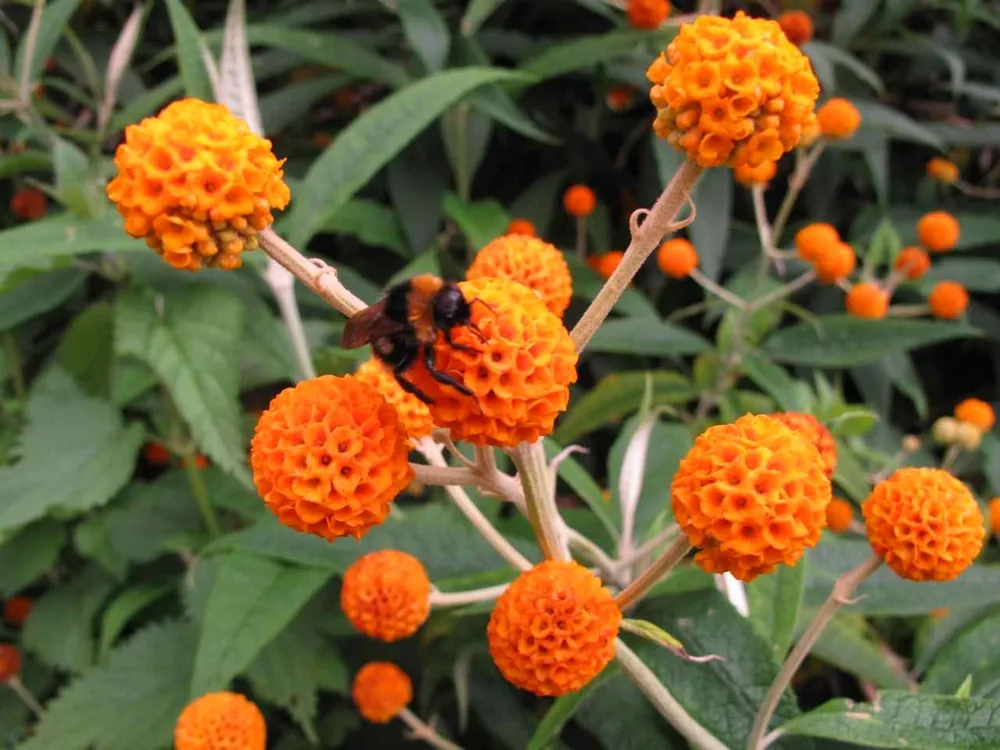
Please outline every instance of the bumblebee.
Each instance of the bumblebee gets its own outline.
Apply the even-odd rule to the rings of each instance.
[[[446,282],[434,275],[424,274],[390,287],[377,302],[348,319],[340,344],[347,350],[370,343],[375,357],[391,368],[396,380],[403,389],[429,405],[434,401],[404,375],[417,361],[423,361],[431,377],[465,395],[473,395],[466,386],[435,367],[433,345],[440,330],[449,345],[459,350],[472,350],[453,341],[452,330],[461,326],[466,326],[482,340],[482,336],[472,323],[470,306],[455,283]]]

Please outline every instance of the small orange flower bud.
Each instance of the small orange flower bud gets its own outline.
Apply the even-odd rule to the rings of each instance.
[[[157,441],[151,441],[143,446],[143,456],[148,463],[154,466],[163,466],[169,464],[171,460],[171,454],[164,444]]]
[[[902,450],[907,453],[913,453],[920,449],[922,443],[921,439],[916,435],[911,434],[904,436],[901,445]]]
[[[436,367],[465,385],[474,395],[469,397],[429,376],[423,364],[415,365],[410,375],[415,384],[434,400],[429,409],[436,425],[450,430],[454,440],[465,440],[477,445],[513,446],[523,442],[532,442],[552,431],[556,417],[567,408],[570,384],[576,381],[577,352],[573,342],[560,319],[549,310],[542,299],[532,290],[508,279],[482,279],[460,282],[459,287],[470,305],[473,325],[480,333],[482,340],[465,326],[452,332],[453,341],[465,350],[452,346],[440,334],[434,348]]]
[[[967,398],[956,406],[954,414],[958,421],[970,424],[982,431],[990,431],[995,423],[995,412],[990,404],[982,400],[974,398]]]
[[[487,630],[490,654],[504,677],[517,687],[540,696],[560,696],[580,689],[598,675],[612,658],[622,614],[610,594],[593,573],[575,562],[546,561],[521,574],[498,599],[491,615]]]
[[[540,239],[518,235],[504,235],[490,242],[477,253],[465,277],[470,280],[485,278],[503,278],[520,283],[536,292],[555,315],[562,317],[572,298],[572,278],[563,253],[556,247]]]
[[[936,442],[942,445],[949,445],[957,442],[958,430],[958,421],[951,417],[942,417],[934,422],[932,429],[932,436]]]
[[[745,164],[738,167],[734,170],[734,177],[736,181],[745,187],[751,187],[755,185],[765,185],[771,181],[775,177],[777,169],[776,163],[772,161],[765,161],[755,167]]]
[[[915,246],[909,246],[900,251],[897,257],[894,265],[895,269],[905,274],[908,279],[912,280],[916,280],[924,276],[930,268],[931,262],[929,255],[922,248]]]
[[[960,237],[960,225],[953,215],[945,211],[934,211],[924,214],[917,222],[917,234],[919,243],[932,252],[940,253],[954,249]]]
[[[836,533],[842,533],[848,530],[854,518],[854,508],[852,504],[842,498],[833,497],[826,509],[826,515],[827,525],[830,530]]]
[[[670,9],[670,3],[666,0],[628,0],[627,14],[630,25],[635,29],[648,30],[659,28],[669,15]]]
[[[861,124],[861,114],[849,100],[841,98],[832,98],[822,105],[817,111],[817,119],[822,136],[830,140],[840,140],[847,139],[853,136]]]
[[[35,188],[22,188],[14,193],[11,200],[10,209],[12,214],[19,219],[28,220],[36,220],[41,218],[46,214],[47,198],[45,194]]]
[[[537,232],[533,223],[527,219],[521,218],[514,218],[509,223],[506,230],[506,234],[522,235],[530,237],[537,237]]]
[[[224,691],[205,694],[187,705],[181,713],[175,725],[174,738],[174,750],[229,750],[237,748],[241,750],[266,750],[266,725],[263,715],[255,704],[242,695]]]
[[[701,548],[694,562],[710,573],[730,572],[734,577],[747,582],[775,570],[779,564],[797,565],[805,549],[816,544],[826,523],[826,509],[831,497],[831,485],[820,453],[812,442],[773,416],[747,414],[731,424],[715,425],[702,432],[680,463],[672,484],[672,505],[677,522],[694,546]]]
[[[946,581],[956,578],[971,564],[981,550],[985,536],[984,519],[977,502],[964,484],[946,471],[932,468],[902,468],[876,486],[862,506],[869,541],[874,551],[900,577],[915,581]]]
[[[854,285],[846,296],[846,308],[851,315],[862,318],[871,319],[881,319],[887,316],[889,305],[889,293],[877,284],[869,282],[864,282]]]
[[[813,39],[814,29],[812,18],[806,12],[799,10],[791,10],[783,13],[777,18],[778,22],[789,41],[799,46]]]
[[[3,619],[9,624],[15,627],[20,627],[28,617],[34,605],[31,599],[24,597],[12,597],[4,602],[3,611]]]
[[[256,490],[282,523],[296,530],[315,534],[331,541],[344,536],[361,537],[387,517],[391,503],[415,475],[408,462],[408,444],[406,432],[395,408],[373,387],[356,378],[325,375],[285,389],[274,398],[257,423],[251,446],[250,458]]]
[[[125,230],[131,237],[142,238],[172,267],[195,271],[204,265],[229,270],[241,267],[241,252],[258,247],[257,233],[273,223],[272,209],[284,209],[291,195],[283,179],[282,162],[275,157],[269,141],[251,132],[245,122],[231,113],[224,105],[188,98],[171,103],[156,116],[126,127],[124,142],[117,148],[115,158],[118,174],[107,186],[107,193],[125,219]]]
[[[993,534],[1000,535],[1000,497],[995,497],[988,503],[988,508],[990,528]]]
[[[586,217],[593,213],[596,208],[596,197],[593,191],[588,187],[584,185],[576,184],[567,189],[563,197],[563,204],[564,208],[569,215],[576,217]]]
[[[799,230],[796,234],[794,240],[798,256],[803,260],[813,262],[830,247],[841,242],[840,235],[834,227],[827,223],[812,223]]]
[[[969,303],[969,296],[963,285],[954,281],[941,281],[933,287],[928,298],[929,305],[934,316],[943,319],[955,319],[963,315]]]
[[[427,405],[415,396],[403,390],[390,370],[377,359],[372,358],[363,363],[354,374],[357,379],[371,386],[383,396],[388,403],[394,407],[402,425],[409,437],[416,440],[429,435],[433,432],[434,426]]]
[[[839,242],[824,249],[815,260],[815,270],[820,281],[827,283],[835,283],[848,277],[854,270],[856,266],[856,256],[852,247],[848,243]]]
[[[629,108],[633,104],[635,97],[634,92],[631,88],[624,86],[613,86],[608,89],[605,98],[606,104],[611,111],[616,112],[622,112]]]
[[[608,279],[614,273],[624,256],[624,252],[615,250],[607,252],[598,256],[592,256],[588,259],[588,263],[601,278]]]
[[[654,132],[703,168],[727,164],[735,169],[744,164],[755,167],[766,161],[774,162],[799,143],[804,127],[811,123],[820,87],[807,57],[789,41],[777,21],[751,18],[739,10],[732,18],[701,14],[691,23],[683,24],[667,48],[647,69],[647,77],[651,82],[650,98],[657,111]]]
[[[318,131],[312,135],[311,142],[318,149],[324,149],[332,143],[334,139],[333,135],[331,133],[324,131]]]
[[[934,157],[927,162],[926,171],[929,177],[934,180],[943,184],[951,184],[955,182],[959,179],[959,169],[957,165],[947,159],[939,157]]]
[[[412,702],[412,683],[407,674],[394,664],[387,662],[369,662],[356,673],[352,688],[352,697],[358,712],[369,722],[381,724],[388,723]]]
[[[658,266],[666,275],[676,279],[682,279],[688,276],[698,265],[698,254],[692,243],[683,238],[672,238],[664,242],[658,250],[657,259]]]
[[[836,470],[837,460],[837,451],[836,442],[830,430],[817,418],[813,414],[791,411],[789,412],[775,412],[770,415],[812,443],[818,451],[822,460],[822,467],[828,478],[832,480]]]
[[[19,676],[21,669],[21,653],[18,648],[10,644],[0,644],[0,683],[3,683]]]
[[[430,581],[421,563],[413,556],[403,552],[389,549],[369,553],[356,560],[345,572],[341,594],[341,606],[349,622],[364,635],[384,641],[391,642],[413,635],[425,622],[430,612]]]
[[[208,468],[210,462],[203,454],[199,453],[193,457],[193,465],[198,469],[202,470]],[[189,459],[185,458],[182,461],[182,466],[188,466]]]

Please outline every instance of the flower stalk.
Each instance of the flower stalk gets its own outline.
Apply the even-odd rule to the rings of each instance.
[[[24,685],[19,676],[16,675],[9,678],[1,684],[6,684],[18,697],[32,713],[38,719],[42,719],[45,712],[43,707],[30,690]]]
[[[675,566],[692,548],[686,535],[681,535],[676,538],[668,549],[630,584],[615,597],[615,601],[623,611],[635,604]]]
[[[483,602],[492,601],[499,597],[509,587],[508,583],[473,590],[452,592],[442,592],[433,588],[430,597],[430,603],[432,607],[454,607]]]
[[[630,681],[639,689],[667,722],[697,750],[727,750],[726,746],[695,720],[687,712],[660,681],[647,664],[620,639],[615,641],[615,659]]]
[[[550,491],[549,470],[541,440],[531,443],[522,443],[510,451],[511,458],[517,468],[525,500],[526,515],[531,523],[545,559],[567,561],[571,559],[567,542],[566,527],[558,513],[553,496]]]
[[[418,739],[439,750],[463,750],[460,746],[448,740],[442,736],[429,724],[423,721],[407,708],[403,708],[398,716],[410,730],[414,739]]]
[[[827,625],[843,605],[851,603],[850,596],[882,563],[881,558],[873,555],[857,567],[841,576],[834,585],[833,590],[790,653],[770,687],[757,714],[746,746],[747,750],[759,750],[763,747],[762,740],[772,717],[786,688]]]
[[[663,192],[648,211],[643,222],[638,225],[636,212],[631,223],[632,239],[619,264],[571,332],[572,337],[578,351],[582,351],[611,311],[640,268],[657,247],[664,236],[687,224],[673,221],[688,198],[703,169],[690,159],[685,159]],[[685,222],[693,220],[693,216]]]

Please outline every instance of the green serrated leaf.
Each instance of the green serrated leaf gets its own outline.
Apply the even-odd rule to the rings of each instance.
[[[55,564],[67,537],[66,527],[54,521],[44,520],[25,527],[9,539],[0,544],[0,596],[7,597],[19,592],[38,579]]]
[[[223,558],[206,604],[197,650],[191,686],[192,698],[213,690],[225,689],[231,680],[247,668],[266,645],[273,640],[332,575],[332,571],[328,569],[290,567],[257,555],[238,553]]]
[[[636,411],[640,407],[647,381],[652,385],[651,406],[681,404],[693,398],[696,393],[689,379],[677,372],[665,371],[634,371],[613,373],[602,378],[595,387],[573,400],[571,407],[561,420],[553,437],[561,443],[568,444],[586,434],[623,418]]]
[[[390,249],[405,258],[410,255],[405,236],[396,213],[391,209],[371,201],[360,199],[353,199],[343,206],[323,227],[323,231],[354,236],[366,244]]]
[[[76,269],[64,269],[47,273],[33,274],[24,274],[28,277],[21,283],[14,285],[8,285],[0,296],[0,331],[10,330],[24,322],[49,311],[61,305],[82,286],[86,279],[86,274]]]
[[[827,624],[823,632],[811,651],[812,655],[847,672],[867,681],[880,688],[908,689],[909,682],[904,670],[891,664],[887,657],[887,651],[872,639],[867,632],[868,625],[862,617],[844,611]],[[810,620],[815,611],[809,611],[805,619]]]
[[[918,123],[897,110],[879,103],[854,99],[852,101],[862,116],[863,130],[874,129],[884,133],[895,139],[926,145],[944,151],[945,145],[935,132]]]
[[[816,326],[803,322],[778,331],[767,338],[761,348],[764,353],[779,361],[825,367],[845,367],[877,361],[888,353],[910,350],[961,337],[979,337],[982,331],[965,324],[900,319],[866,320],[843,315],[822,317]]]
[[[177,61],[186,95],[208,101],[215,101],[210,78],[206,70],[202,53],[202,43],[200,31],[183,0],[165,0],[177,47]]]
[[[856,595],[859,599],[848,608],[851,613],[878,616],[904,616],[925,614],[934,609],[943,607],[959,609],[965,607],[984,606],[1000,602],[1000,565],[974,564],[958,578],[947,582],[915,582],[903,580],[884,565],[860,586]],[[806,552],[808,563],[804,605],[808,607],[818,607],[828,597],[837,578],[858,565],[871,555],[871,549],[866,540],[825,535],[817,546]]]
[[[95,658],[95,646],[93,632],[93,621],[104,601],[114,588],[114,579],[92,565],[76,576],[48,590],[36,603],[25,625],[22,640],[23,646],[45,663],[55,667],[73,672],[80,672],[91,665]]]
[[[628,318],[608,320],[596,333],[588,344],[588,351],[594,352],[666,357],[705,352],[711,348],[710,343],[701,336],[681,326],[662,321],[654,321],[646,319]]]
[[[103,661],[117,640],[134,616],[150,605],[176,590],[176,583],[172,581],[147,581],[125,589],[109,602],[102,615],[98,648],[98,660]]]
[[[195,629],[189,624],[173,621],[145,629],[121,647],[112,652],[106,664],[91,669],[64,689],[48,706],[32,737],[21,746],[20,750],[157,750],[171,745],[175,720],[188,701],[192,660],[196,641]]]
[[[373,107],[350,124],[311,166],[305,177],[286,220],[289,228],[289,241],[298,247],[304,247],[319,228],[386,164],[424,129],[453,104],[475,89],[486,84],[523,79],[523,75],[500,69],[470,67],[440,73],[410,84]],[[330,174],[337,174],[339,179],[329,180]]]
[[[107,302],[96,302],[85,309],[74,318],[68,327],[58,347],[56,355],[60,365],[88,394],[104,398],[110,397],[112,366],[114,357],[113,346],[113,308]]]
[[[429,0],[411,0],[396,7],[396,11],[399,15],[406,38],[429,72],[438,72],[443,68],[448,56],[450,45],[450,37],[448,27],[441,14]]]
[[[784,734],[833,739],[869,748],[906,748],[916,750],[988,750],[1000,746],[1000,702],[971,698],[966,699],[944,696],[914,695],[901,691],[882,691],[876,704],[855,702],[842,699],[832,700],[817,709],[781,725]]]
[[[1000,261],[990,258],[947,258],[936,261],[918,285],[921,292],[927,295],[936,283],[947,280],[960,282],[969,292],[978,292],[991,293],[1000,291]]]
[[[455,222],[468,240],[470,248],[477,250],[504,233],[510,218],[503,206],[495,200],[489,200],[464,203],[455,193],[446,193],[442,206],[444,214]]]
[[[110,500],[131,475],[143,435],[142,427],[134,423],[125,428],[117,409],[108,403],[84,396],[71,378],[60,370],[53,369],[36,382],[26,408],[26,426],[22,432],[17,453],[22,459],[13,466],[0,467],[0,530],[15,528],[37,519],[54,510],[73,514],[102,505]]]
[[[474,35],[483,23],[499,6],[503,4],[504,0],[470,0],[461,21],[461,33],[465,36],[469,37]]]
[[[743,373],[759,387],[776,401],[781,409],[787,411],[809,411],[809,405],[802,396],[802,389],[795,387],[801,384],[793,379],[782,367],[772,362],[760,353],[755,352],[746,355],[741,359],[740,368]]]
[[[145,362],[158,374],[181,415],[190,427],[201,450],[222,468],[238,476],[246,476],[245,440],[240,427],[240,408],[238,402],[237,346],[243,325],[244,309],[236,294],[217,288],[197,286],[168,293],[156,298],[150,293],[127,291],[120,293],[116,303],[115,346],[119,353],[134,356]]]
[[[732,214],[734,185],[731,169],[723,167],[706,170],[696,185],[692,198],[699,207],[698,214],[688,231],[692,242],[697,249],[699,270],[713,281],[717,279],[721,271],[726,248],[728,244]],[[699,200],[699,196],[710,196],[707,200],[703,199]]]
[[[960,689],[965,679],[971,678],[975,694],[979,694],[988,687],[995,687],[1000,661],[1000,614],[992,614],[976,621],[951,638],[940,650],[929,667],[922,682],[922,688],[930,693],[953,694]]]
[[[556,699],[538,724],[537,728],[525,750],[546,750],[557,745],[559,736],[566,723],[570,721],[583,705],[586,700],[614,674],[614,669],[605,669],[600,675],[585,685],[582,689]]]

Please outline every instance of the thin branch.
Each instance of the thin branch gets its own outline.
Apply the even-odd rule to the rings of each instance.
[[[771,247],[777,246],[780,242],[782,235],[797,199],[818,159],[825,149],[827,143],[821,139],[806,155],[798,159],[792,175],[789,180],[789,188],[772,225]]]
[[[685,535],[680,535],[664,553],[664,554],[644,571],[625,589],[615,597],[615,601],[623,611],[638,601],[672,569],[693,548]]]
[[[448,740],[442,736],[429,724],[423,721],[407,708],[404,708],[398,716],[410,730],[414,739],[418,739],[439,750],[463,750],[460,746]]]
[[[36,0],[29,23],[24,42],[24,55],[22,59],[22,69],[19,84],[19,98],[22,106],[28,106],[34,86],[31,76],[36,46],[45,5],[45,0]]]
[[[734,308],[741,310],[745,308],[747,304],[745,300],[729,291],[706,276],[699,269],[693,269],[690,275],[692,279],[702,287],[705,291],[715,295]]]
[[[430,603],[432,607],[453,607],[495,600],[508,588],[509,584],[505,583],[489,587],[467,591],[443,592],[433,588],[430,597]]]

